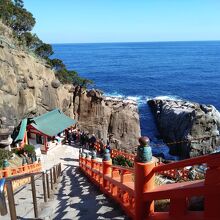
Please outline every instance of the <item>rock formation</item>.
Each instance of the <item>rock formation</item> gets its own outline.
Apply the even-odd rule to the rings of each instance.
[[[97,90],[85,91],[77,87],[75,88],[71,85],[63,85],[57,80],[54,73],[45,62],[29,52],[17,46],[10,29],[0,23],[0,117],[6,117],[8,125],[16,126],[24,118],[39,115],[55,108],[59,108],[67,115],[78,120],[79,124],[81,128],[97,135],[105,140],[109,135],[113,135],[112,140],[116,146],[123,147],[135,145],[140,134],[139,118],[136,104],[127,102],[122,100],[118,101],[109,100],[103,96],[101,92]]]
[[[97,90],[85,91],[81,90],[80,88],[76,88],[74,92],[74,98],[73,96],[74,104],[74,111],[76,115],[76,119],[79,121],[80,127],[84,130],[88,131],[95,134],[98,138],[103,138],[105,143],[109,136],[114,147],[118,147],[126,149],[128,147],[130,148],[138,144],[137,140],[140,135],[139,115],[137,109],[137,103],[127,100],[112,99],[107,97],[104,97],[101,92]]]
[[[220,131],[220,114],[213,105],[203,105],[186,101],[162,100],[149,100],[148,102],[154,114],[159,131],[162,137],[166,143],[173,142],[177,142],[182,141],[181,143],[173,144],[169,145],[171,154],[177,155],[183,158],[193,157],[210,153],[214,151],[220,144],[219,129]]]

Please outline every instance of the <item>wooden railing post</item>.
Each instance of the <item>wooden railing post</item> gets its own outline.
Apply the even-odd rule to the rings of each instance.
[[[8,181],[7,186],[7,194],[9,206],[11,220],[16,220],[17,218],[15,206],[15,203],[13,190],[12,181]]]
[[[54,185],[56,182],[56,167],[54,165],[53,169],[53,173]]]
[[[61,177],[62,173],[62,166],[60,162],[59,167],[59,174]]]
[[[53,190],[53,169],[51,167],[50,172],[50,180],[51,186],[51,190]]]
[[[35,218],[38,218],[38,208],[37,201],[36,192],[35,179],[34,175],[31,175],[31,182],[32,196],[33,201],[34,211]]]
[[[46,179],[47,191],[47,195],[49,199],[50,197],[50,188],[49,179],[49,175],[50,174],[46,173]]]
[[[42,182],[43,190],[44,198],[44,202],[47,202],[47,193],[46,190],[47,192],[46,187],[46,180],[45,176],[46,178],[45,172],[42,172]]]
[[[153,161],[152,160],[152,156],[151,149],[152,148],[148,147],[149,139],[147,138],[141,137],[139,140],[140,146],[138,147],[136,160],[135,161],[135,219],[137,220],[141,220],[146,219],[146,218],[149,214],[154,212],[154,202],[152,201],[144,202],[144,193],[149,191],[153,189],[154,187],[154,179],[155,175],[152,171],[155,166],[155,162]]]

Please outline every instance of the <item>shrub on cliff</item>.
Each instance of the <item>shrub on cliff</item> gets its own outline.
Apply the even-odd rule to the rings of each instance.
[[[65,65],[62,60],[58,59],[50,59],[49,61],[48,59],[48,64],[50,64],[53,70],[54,69],[56,71],[60,71],[64,69],[65,69]]]
[[[77,72],[72,70],[68,70],[64,67],[65,68],[60,69],[55,72],[56,76],[59,80],[60,82],[65,83],[70,83],[74,85],[75,86],[80,86],[84,88],[86,88],[90,85],[93,84],[93,81],[80,77],[79,77]]]
[[[40,40],[36,34],[32,34],[31,32],[26,32],[24,33],[23,33],[18,37],[19,41],[22,45],[24,45],[31,50],[34,51],[44,43]]]
[[[29,31],[31,31],[34,26],[36,22],[34,17],[33,17],[32,13],[28,12],[23,6],[24,5],[22,0],[13,0],[15,1],[7,0],[1,0],[0,3],[0,17],[4,23],[13,29],[17,35],[18,36],[23,33]]]
[[[44,44],[40,45],[37,49],[36,47],[35,53],[39,56],[44,59],[47,59],[54,53],[51,45],[49,44],[42,43]]]
[[[51,68],[55,70],[56,77],[63,83],[69,83],[86,88],[89,85],[93,83],[92,81],[78,76],[77,72],[71,70],[67,70],[64,63],[58,59],[50,59],[50,56],[54,53],[51,44],[46,44],[38,38],[36,34],[32,34],[31,31],[35,24],[35,19],[32,14],[24,8],[23,0],[0,0],[0,19],[2,19],[3,23],[10,27],[14,30],[14,33],[19,42],[19,44],[26,47],[40,57],[46,60],[47,64],[51,65]]]

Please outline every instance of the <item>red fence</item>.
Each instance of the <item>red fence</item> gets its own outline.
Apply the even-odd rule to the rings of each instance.
[[[158,174],[174,179],[183,179],[185,180],[189,178],[189,173],[190,171],[184,167],[185,168],[175,169],[165,170],[158,172]],[[111,158],[114,158],[118,156],[123,156],[127,159],[131,160],[133,163],[135,159],[135,155],[133,154],[125,153],[125,152],[114,149],[112,149],[111,152]],[[164,165],[164,163],[160,162],[158,162],[157,165]]]
[[[26,173],[32,173],[41,171],[42,168],[41,163],[35,162],[36,163],[20,166],[21,167],[11,168],[9,167],[5,169],[1,170],[0,171],[0,178],[7,177],[11,176],[18,175]]]
[[[199,220],[220,220],[220,213],[218,210],[220,194],[220,154],[210,154],[212,155],[203,156],[195,158],[158,166],[155,161],[144,163],[135,162],[135,169],[125,168],[117,166],[112,166],[111,160],[109,161],[97,162],[96,160],[85,158],[80,156],[80,168],[90,179],[94,183],[105,193],[119,203],[126,213],[129,216],[133,219],[141,220],[145,219],[160,220],[170,219]],[[205,180],[190,181],[181,183],[176,183],[158,186],[155,185],[155,174],[166,171],[171,170],[181,169],[187,166],[199,165],[206,163],[208,168],[206,172]],[[191,211],[188,209],[189,199],[194,196],[204,196],[204,211]],[[169,211],[165,212],[154,212],[155,208],[154,201],[165,199],[170,200],[170,204]]]

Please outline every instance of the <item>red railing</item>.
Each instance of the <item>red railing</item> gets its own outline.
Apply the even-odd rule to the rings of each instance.
[[[156,162],[152,161],[148,163],[143,163],[135,162],[135,169],[125,168],[117,166],[112,166],[111,161],[98,162],[95,160],[80,157],[80,169],[90,178],[92,182],[99,186],[102,191],[119,203],[129,217],[139,220],[146,219],[164,220],[167,219],[203,220],[220,219],[220,214],[218,210],[220,194],[220,154],[210,154],[212,155],[203,156],[186,160],[158,166]],[[155,185],[155,174],[166,171],[181,169],[187,166],[199,165],[200,164],[206,164],[208,168],[204,180],[190,181],[186,182],[169,184],[158,186]],[[190,198],[194,196],[204,196],[204,211],[189,211],[188,206]],[[167,212],[154,212],[155,208],[154,201],[166,199],[170,200],[169,209]]]
[[[181,179],[185,180],[189,178],[189,174],[190,170],[185,168],[179,168],[181,169],[177,169],[163,170],[157,173],[159,174],[176,180],[177,179]],[[123,156],[127,159],[131,160],[133,163],[135,159],[135,155],[133,154],[126,153],[122,151],[114,149],[112,149],[111,152],[111,158],[114,158],[118,156]],[[165,165],[164,163],[160,162],[158,162],[158,165]]]
[[[118,202],[119,202],[122,207],[125,211],[130,217],[134,217],[134,179],[133,181],[134,175],[134,169],[129,168],[125,168],[118,166],[113,166],[111,161],[96,162],[96,160],[80,157],[80,167],[83,172],[88,176],[93,183],[100,187],[100,189]]]
[[[5,169],[1,170],[0,171],[0,178],[7,177],[11,176],[18,175],[26,173],[32,173],[41,171],[42,168],[41,163],[35,162],[36,163],[20,166],[21,167],[11,168],[9,167]]]
[[[126,153],[122,151],[114,149],[112,149],[111,152],[111,158],[114,158],[118,156],[123,156],[127,159],[131,160],[133,163],[135,159],[135,155],[133,154]]]

